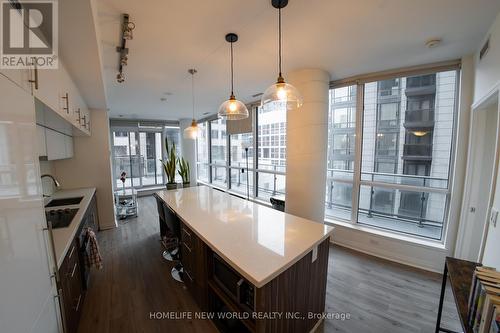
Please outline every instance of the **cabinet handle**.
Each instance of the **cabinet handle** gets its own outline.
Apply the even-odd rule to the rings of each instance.
[[[66,107],[63,107],[63,111],[64,109],[67,113],[68,115],[69,113],[69,96],[67,92],[62,98],[65,99],[66,103]]]
[[[191,233],[186,230],[186,228],[183,228],[183,231],[190,237],[191,237]]]
[[[191,282],[193,282],[193,279],[187,270],[184,268],[184,273],[187,275]]]
[[[77,119],[78,123],[81,124],[81,120],[80,115],[81,117],[81,111],[79,107],[75,112],[75,114],[76,112],[78,116]]]
[[[66,315],[65,311],[64,300],[62,296],[62,289],[58,289],[58,294],[54,296],[55,299],[56,297],[59,301],[61,312],[61,318],[63,329],[63,333],[66,333],[67,331]]]
[[[86,119],[86,115],[84,115],[82,119],[83,119],[83,124],[80,124],[84,127],[86,127],[87,120]]]
[[[74,308],[75,311],[78,312],[81,300],[82,295],[80,294],[78,298],[76,306]]]
[[[34,79],[27,80],[31,83],[34,84],[35,91],[36,90],[38,90],[38,70],[36,65],[36,61],[35,59],[34,65],[34,69],[33,71],[34,75]]]
[[[69,258],[71,258],[73,254],[75,248],[74,244],[73,246],[68,257]]]
[[[69,274],[67,275],[71,277],[69,278],[73,278],[74,275],[77,267],[77,263],[75,263],[73,268],[71,274]]]
[[[184,241],[183,244],[189,252],[192,252],[192,250]]]

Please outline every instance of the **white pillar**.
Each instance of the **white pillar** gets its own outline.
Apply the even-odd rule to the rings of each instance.
[[[196,169],[196,140],[184,138],[183,134],[185,129],[191,125],[192,119],[179,119],[180,125],[181,149],[181,153],[183,158],[189,163],[190,167],[190,179],[191,185],[196,185],[197,176]]]
[[[322,223],[324,220],[326,176],[328,125],[329,88],[330,77],[328,72],[320,69],[305,69],[287,73],[286,80],[300,91],[304,99],[304,103],[301,108],[287,112],[287,158],[286,181],[286,212]]]

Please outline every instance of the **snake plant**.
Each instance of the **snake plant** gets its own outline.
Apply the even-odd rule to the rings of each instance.
[[[178,158],[179,168],[178,172],[182,179],[183,184],[187,184],[190,183],[190,167],[188,161],[187,161],[182,157],[183,158]]]
[[[169,146],[168,139],[165,139],[166,147],[167,157],[165,161],[161,160],[160,160],[162,163],[164,167],[165,173],[167,177],[167,183],[170,184],[176,184],[175,180],[176,170],[177,160],[175,142],[174,144],[173,142],[171,147]]]

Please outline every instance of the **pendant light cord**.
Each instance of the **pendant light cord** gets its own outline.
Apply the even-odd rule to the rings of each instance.
[[[231,60],[230,64],[231,68],[231,96],[234,96],[234,87],[233,70],[233,66],[234,68],[233,61],[233,42],[231,42],[230,45],[230,54]]]
[[[195,105],[194,88],[194,72],[190,75],[192,75],[192,109],[193,121],[195,118]]]
[[[278,35],[279,43],[279,77],[282,77],[282,41],[281,22],[281,8],[278,8],[278,25],[279,23],[278,31],[279,37]]]

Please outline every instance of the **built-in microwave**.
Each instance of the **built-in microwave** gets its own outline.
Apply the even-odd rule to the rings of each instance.
[[[249,311],[254,311],[255,297],[255,287],[245,279],[231,267],[217,254],[213,253],[213,265],[212,270],[213,278],[217,285],[234,301],[239,305],[243,305],[242,309]]]

